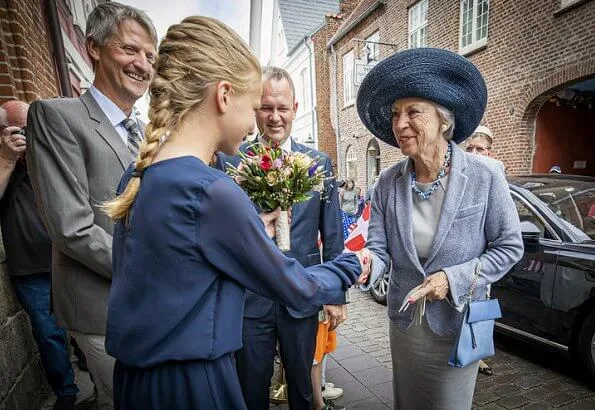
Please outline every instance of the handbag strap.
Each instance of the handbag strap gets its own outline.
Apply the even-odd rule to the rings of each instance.
[[[474,291],[477,284],[478,279],[481,272],[481,261],[478,260],[476,265],[475,268],[474,276],[469,290],[466,294],[462,295],[459,299],[460,303],[464,302],[468,304],[470,302],[471,302],[472,295]]]

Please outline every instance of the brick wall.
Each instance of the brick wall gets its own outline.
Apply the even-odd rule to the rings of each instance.
[[[335,97],[332,88],[334,87],[333,56],[327,45],[333,35],[358,4],[360,0],[342,0],[340,3],[340,14],[328,14],[325,18],[325,23],[319,30],[312,34],[311,38],[314,45],[315,79],[317,92],[316,111],[318,126],[318,149],[330,156],[332,161],[335,174],[338,170],[337,151],[337,143],[335,110],[331,109],[335,102],[330,100]]]
[[[330,72],[331,56],[330,52],[326,46],[328,42],[343,20],[340,15],[328,15],[322,28],[311,36],[314,46],[315,77],[316,91],[316,111],[318,126],[318,149],[330,156],[332,161],[335,172],[337,171],[337,152],[336,135],[333,125],[334,120],[331,116],[331,80]]]
[[[45,16],[39,0],[0,0],[0,104],[11,99],[18,99],[29,102],[42,98],[46,98],[59,95],[49,38],[49,34],[46,27]]]
[[[40,408],[41,402],[47,394],[47,387],[40,363],[39,355],[31,334],[30,324],[26,313],[22,310],[17,301],[3,264],[0,270],[0,410],[28,410]],[[3,247],[0,242],[0,259],[5,260]]]
[[[41,98],[53,97],[59,95],[44,14],[39,0],[0,0],[0,104],[8,100],[17,99],[29,102]],[[35,344],[32,337],[28,318],[17,302],[3,266],[0,272],[0,410],[36,409],[40,407],[42,399],[48,393]],[[0,241],[0,260],[4,260],[4,251]]]
[[[480,68],[487,82],[489,94],[488,104],[483,124],[491,128],[495,135],[494,149],[498,158],[515,174],[531,172],[534,153],[535,116],[542,105],[551,95],[575,82],[595,76],[595,1],[586,1],[568,10],[559,11],[560,0],[540,1],[491,0],[490,4],[487,46],[467,56]],[[338,58],[338,91],[340,126],[338,161],[340,176],[345,176],[345,152],[351,146],[356,147],[358,160],[358,186],[366,186],[366,164],[365,151],[371,136],[360,121],[354,106],[343,107],[343,83],[342,56],[354,47],[357,55],[363,44],[350,41],[355,38],[364,39],[378,29],[381,42],[396,44],[400,50],[407,48],[408,7],[417,2],[410,0],[388,0],[334,45]],[[428,0],[428,46],[446,48],[458,52],[460,2],[456,0]],[[381,168],[386,168],[401,158],[398,150],[380,142]],[[392,54],[396,48],[388,46],[380,46],[381,57]]]

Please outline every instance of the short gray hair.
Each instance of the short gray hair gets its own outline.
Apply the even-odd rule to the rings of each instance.
[[[87,19],[86,26],[86,38],[92,40],[97,44],[101,46],[105,45],[112,34],[114,34],[118,26],[123,20],[130,19],[134,20],[144,27],[157,45],[157,33],[152,21],[145,12],[134,7],[114,2],[107,2],[97,6],[92,10]]]
[[[263,68],[263,82],[271,80],[282,81],[280,80],[285,79],[288,81],[294,100],[296,96],[294,84],[291,76],[288,71],[282,68],[275,66],[267,66]]]
[[[454,133],[455,123],[455,116],[451,111],[444,107],[436,103],[434,103],[437,110],[439,116],[443,124],[449,126],[443,133],[444,138],[449,142],[452,138]]]

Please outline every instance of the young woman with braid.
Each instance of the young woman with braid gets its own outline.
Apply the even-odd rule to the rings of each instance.
[[[235,156],[244,136],[253,129],[255,109],[260,108],[261,72],[258,62],[238,35],[217,20],[204,17],[190,17],[170,28],[160,46],[150,93],[149,123],[137,160],[124,175],[118,189],[119,196],[105,205],[106,212],[116,221],[113,246],[113,278],[108,307],[106,350],[117,359],[114,374],[114,400],[116,409],[245,409],[232,355],[241,346],[241,324],[245,287],[299,310],[336,301],[348,286],[366,277],[369,270],[364,254],[344,254],[332,262],[305,269],[277,249],[246,194],[223,173],[207,165],[216,149]],[[264,219],[269,224],[275,215]]]

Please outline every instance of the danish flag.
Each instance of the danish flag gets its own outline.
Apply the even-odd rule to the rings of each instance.
[[[368,228],[371,210],[371,206],[369,202],[365,206],[361,216],[356,222],[350,226],[350,233],[345,242],[345,247],[351,251],[358,251],[362,249],[365,245],[367,239],[368,233]]]

